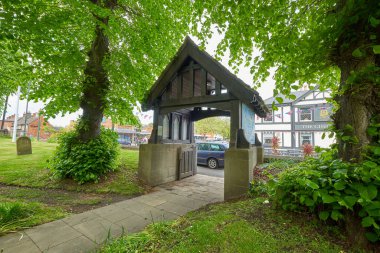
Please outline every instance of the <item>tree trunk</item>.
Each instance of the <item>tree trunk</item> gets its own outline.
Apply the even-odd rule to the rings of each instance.
[[[4,106],[2,121],[1,128],[0,128],[1,130],[4,129],[5,118],[6,116],[8,101],[9,96],[7,94]]]
[[[346,62],[346,66],[340,65],[341,73],[341,81],[340,90],[342,91],[342,95],[335,97],[335,101],[339,104],[339,108],[333,117],[335,127],[342,136],[337,138],[338,148],[338,154],[344,161],[359,162],[361,161],[364,148],[372,142],[371,136],[367,135],[367,129],[373,116],[380,114],[379,105],[379,88],[373,83],[363,80],[358,84],[349,85],[346,83],[349,76],[352,71],[360,71],[363,66],[359,66],[362,64],[356,64],[350,65]],[[366,59],[367,65],[375,63],[373,56]]]
[[[379,0],[372,0],[364,4],[357,2],[358,6],[352,7],[352,13],[346,13],[347,24],[342,27],[342,31],[336,43],[331,59],[341,70],[341,77],[339,89],[339,95],[334,98],[339,105],[338,109],[333,117],[335,128],[337,132],[337,140],[339,157],[348,162],[361,162],[363,153],[366,146],[373,142],[372,138],[366,133],[371,120],[375,116],[380,114],[380,105],[379,100],[380,94],[380,90],[378,82],[375,77],[379,75],[379,71],[374,68],[380,66],[380,55],[374,53],[371,45],[380,44],[380,36],[377,36],[377,41],[371,40],[371,35],[380,34],[380,26],[376,27],[371,26],[368,21],[368,17],[370,12],[375,9],[369,6],[377,6]],[[348,1],[344,0],[340,0],[337,8],[337,12],[341,11]],[[357,22],[350,22],[352,16],[361,17]]]
[[[104,109],[106,108],[106,96],[109,89],[109,82],[107,73],[103,66],[104,59],[106,58],[109,53],[109,42],[108,38],[104,32],[104,29],[98,24],[95,30],[95,37],[88,55],[89,58],[84,72],[86,77],[85,77],[83,93],[80,104],[83,111],[83,114],[80,120],[78,127],[79,134],[78,138],[83,141],[86,142],[99,136],[100,132]],[[91,0],[91,2],[105,8],[113,9],[117,1],[110,0],[105,2],[103,7],[103,1],[95,0]],[[108,17],[102,18],[94,15],[97,21],[106,26],[108,25]]]

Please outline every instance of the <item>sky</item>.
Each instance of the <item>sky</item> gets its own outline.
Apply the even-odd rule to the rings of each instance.
[[[49,121],[53,126],[61,127],[65,127],[69,124],[71,120],[75,120],[80,116],[80,111],[71,114],[61,115],[57,115],[56,118],[50,118]],[[273,89],[275,85],[274,79],[268,78],[268,80],[262,84],[260,88],[257,89],[263,99],[270,98],[273,94]],[[212,37],[206,46],[206,50],[210,55],[214,56],[217,45],[222,38],[222,36],[215,31]],[[252,87],[252,76],[249,67],[240,66],[238,73],[236,75],[246,83]],[[8,103],[7,116],[12,115],[16,112],[17,96],[13,94],[9,99]],[[144,112],[139,115],[136,109],[135,111],[135,115],[138,115],[142,124],[147,124],[152,122],[153,111]],[[29,101],[28,107],[28,111],[32,113],[36,112],[41,109],[45,104],[41,102],[35,102]],[[232,72],[232,68],[228,64],[229,55],[227,51],[221,61],[224,66]],[[20,100],[19,105],[19,115],[25,114],[26,106],[26,100]],[[196,44],[200,44],[199,40],[195,37],[191,37]]]

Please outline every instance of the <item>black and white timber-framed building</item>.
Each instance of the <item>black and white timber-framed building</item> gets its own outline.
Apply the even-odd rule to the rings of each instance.
[[[300,149],[304,144],[308,143],[314,146],[327,147],[333,143],[333,139],[328,138],[328,133],[323,140],[322,136],[331,121],[332,105],[328,103],[326,99],[330,98],[330,91],[321,91],[317,88],[313,90],[296,91],[292,93],[297,99],[291,100],[282,96],[283,100],[283,104],[278,104],[274,97],[268,98],[264,102],[271,109],[266,118],[256,118],[256,132],[264,147],[270,148],[272,144],[272,138],[276,135],[280,140],[280,149]],[[274,101],[279,110],[273,111],[272,104]]]

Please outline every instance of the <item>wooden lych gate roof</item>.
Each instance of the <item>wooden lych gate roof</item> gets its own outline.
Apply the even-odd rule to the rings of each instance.
[[[194,62],[202,67],[208,73],[209,73],[227,89],[229,94],[237,99],[238,99],[248,106],[260,117],[266,117],[268,110],[263,100],[260,96],[259,93],[233,74],[226,68],[206,52],[200,50],[196,44],[187,36],[184,42],[171,62],[162,73],[150,90],[143,102],[143,110],[153,109],[159,105],[162,96],[170,83],[177,74],[183,67],[190,62]]]

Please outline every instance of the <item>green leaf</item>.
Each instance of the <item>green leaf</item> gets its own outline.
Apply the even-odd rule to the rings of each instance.
[[[353,56],[357,58],[360,58],[364,56],[366,54],[359,48],[355,49],[352,53],[352,57]]]
[[[346,203],[349,208],[352,208],[355,204],[357,202],[358,198],[353,196],[344,196],[343,199],[345,203]]]
[[[306,185],[311,188],[315,190],[318,189],[319,189],[319,185],[310,180],[307,179],[306,181]]]
[[[328,204],[328,203],[332,203],[336,201],[334,197],[326,193],[323,193],[321,194],[323,203]]]
[[[334,188],[337,190],[341,190],[345,189],[346,183],[344,181],[340,180],[335,183],[334,184]]]
[[[375,18],[371,16],[370,16],[369,20],[371,25],[372,26],[376,28],[380,23],[380,20]]]
[[[331,218],[336,221],[343,217],[343,216],[339,211],[335,210],[334,209],[331,213]]]
[[[373,199],[377,196],[377,189],[375,185],[370,185],[366,186],[360,185],[358,187],[358,191],[361,197],[362,198],[367,201],[369,201]]]
[[[375,221],[372,217],[368,216],[364,218],[361,223],[363,227],[369,227],[373,225],[374,223],[375,225]]]
[[[374,54],[380,54],[380,45],[374,45],[372,46]]]
[[[281,97],[276,97],[277,102],[280,104],[284,103],[283,102],[283,98]]]
[[[323,211],[319,213],[319,218],[324,221],[327,220],[330,214],[328,211]]]
[[[370,232],[366,232],[368,233],[365,233],[366,238],[371,242],[374,243],[378,241],[379,240],[379,236],[377,234]]]

